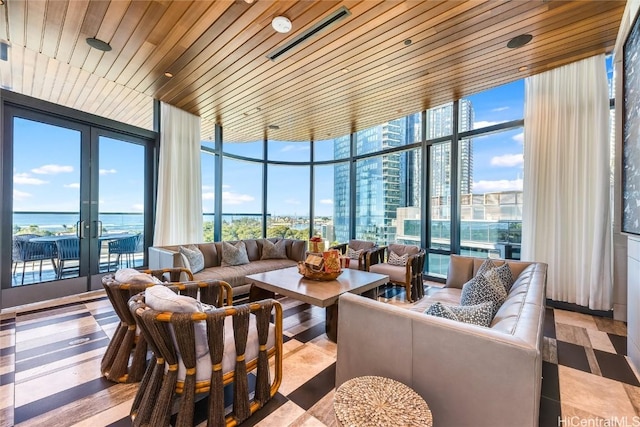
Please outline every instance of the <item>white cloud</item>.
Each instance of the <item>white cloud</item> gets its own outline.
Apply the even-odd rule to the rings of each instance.
[[[144,205],[142,204],[135,204],[131,206],[133,210],[134,211],[139,212],[143,212],[144,210]]]
[[[51,174],[66,173],[73,172],[74,168],[71,166],[57,165],[53,164],[49,164],[30,170],[34,173],[39,174]]]
[[[505,106],[503,107],[498,107],[491,110],[493,112],[498,112],[507,110],[511,107]]]
[[[14,189],[13,194],[14,201],[15,200],[24,200],[28,198],[32,197],[32,194]]]
[[[100,169],[99,172],[100,175],[114,174],[117,173],[117,170],[113,169]]]
[[[31,175],[27,173],[21,173],[19,174],[15,174],[13,178],[14,184],[38,185],[46,184],[49,182],[40,179],[31,177]]]
[[[513,180],[495,180],[493,181],[483,180],[473,183],[473,193],[497,192],[502,191],[522,191],[523,187],[523,183],[522,179],[517,179]]]
[[[523,163],[523,156],[522,152],[517,154],[507,154],[493,157],[490,162],[492,166],[503,167],[512,167],[524,164]]]
[[[204,192],[202,195],[202,199],[205,200],[213,200],[215,196],[213,192]]]
[[[502,122],[496,121],[478,121],[473,123],[473,129],[478,129],[486,127],[495,125],[500,123]]]
[[[298,151],[307,151],[309,150],[309,146],[308,144],[304,144],[300,143],[302,144],[291,144],[284,146],[281,150],[281,152]]]
[[[299,200],[295,199],[287,199],[284,201],[286,204],[295,205],[299,205],[301,204]]]
[[[513,140],[522,144],[524,141],[524,134],[525,133],[521,132],[512,137]]]
[[[331,199],[323,199],[319,201],[321,202],[320,203],[322,204],[333,205],[333,200]]]
[[[65,184],[64,187],[67,188],[73,188],[75,189],[80,188],[80,184],[78,183],[72,183],[70,184]]]
[[[214,186],[206,185],[202,185],[202,191],[212,191],[214,190]]]
[[[231,205],[238,205],[247,202],[253,201],[255,197],[248,195],[229,192],[223,192],[222,195],[223,203]]]
[[[223,184],[222,187],[223,189],[227,189],[231,188],[231,186],[227,184]]]

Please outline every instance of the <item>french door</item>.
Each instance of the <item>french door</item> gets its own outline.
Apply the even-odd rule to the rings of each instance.
[[[3,204],[12,208],[2,210],[3,247],[10,247],[12,251],[2,250],[2,306],[73,294],[101,288],[101,278],[108,272],[124,267],[138,268],[146,265],[145,249],[151,241],[153,172],[155,139],[137,135],[95,123],[89,123],[17,106],[4,106],[3,174]]]

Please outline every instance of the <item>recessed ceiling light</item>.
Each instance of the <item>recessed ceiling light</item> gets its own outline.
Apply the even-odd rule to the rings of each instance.
[[[522,66],[518,68],[518,71],[523,72],[528,70],[528,67],[526,66]]]
[[[287,33],[291,30],[292,26],[292,25],[291,21],[287,18],[283,16],[277,16],[273,18],[272,22],[272,26],[275,31],[282,33]]]
[[[408,46],[408,45],[412,44],[412,40],[411,39],[408,39],[404,40],[404,45]]]
[[[344,73],[348,73],[349,71],[349,69],[347,68],[343,68],[341,71]]]
[[[101,51],[107,52],[112,50],[111,46],[108,43],[103,41],[96,38],[86,38],[86,41],[88,45],[92,47]]]
[[[529,34],[522,34],[513,38],[507,43],[507,47],[510,48],[518,48],[523,46],[530,42],[532,40],[533,36]]]
[[[170,72],[165,72],[164,75],[169,78],[172,78],[173,76],[174,75]]]
[[[280,129],[278,125],[268,125],[268,129],[273,130],[278,130]]]

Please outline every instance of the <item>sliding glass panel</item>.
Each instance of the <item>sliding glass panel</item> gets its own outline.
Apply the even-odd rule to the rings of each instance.
[[[235,160],[230,158],[223,158],[222,213],[222,240],[233,240],[262,238],[262,184],[263,180],[262,163]]]
[[[310,166],[290,166],[268,165],[267,237],[278,237],[309,240]]]
[[[80,169],[81,132],[74,130],[16,117],[13,120],[14,131],[13,152],[13,197],[12,286],[56,280],[60,277],[79,277],[79,240],[76,235],[80,221]],[[68,252],[58,252],[57,243],[67,241],[71,242],[70,246],[74,256],[67,259],[62,257]],[[61,261],[64,270],[59,269]]]
[[[461,194],[461,254],[476,256],[490,256],[519,259],[520,255],[523,189],[523,129],[519,128],[503,132],[491,134],[460,141],[462,147],[469,147],[472,181],[468,192]],[[466,163],[461,158],[461,166]],[[463,156],[464,148],[459,152]]]
[[[120,268],[136,268],[144,265],[144,217],[145,175],[145,146],[100,135],[99,140],[99,227],[97,236],[99,271],[114,271]],[[126,158],[126,164],[121,160]]]
[[[426,132],[425,139],[428,140],[453,135],[453,103],[451,102],[431,108],[426,111]]]

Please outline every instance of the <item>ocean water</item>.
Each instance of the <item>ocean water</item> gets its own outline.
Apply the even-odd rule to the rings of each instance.
[[[21,228],[36,225],[42,230],[53,232],[61,232],[68,228],[73,227],[79,219],[79,213],[55,213],[47,212],[43,213],[35,212],[14,212],[13,217],[13,225]],[[143,232],[143,213],[100,213],[99,219],[105,232]]]

